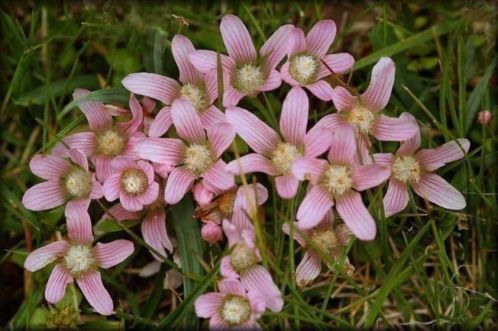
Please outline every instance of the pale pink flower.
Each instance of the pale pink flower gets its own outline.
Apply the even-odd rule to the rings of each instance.
[[[265,302],[266,307],[275,312],[279,312],[283,307],[283,299],[280,291],[273,281],[271,274],[262,266],[258,263],[262,260],[260,254],[255,244],[255,233],[252,229],[238,227],[228,220],[223,220],[223,229],[228,241],[229,247],[232,247],[230,255],[223,257],[221,261],[220,272],[223,277],[229,279],[240,279],[243,287],[249,291],[253,291],[259,294]]]
[[[286,54],[288,40],[294,27],[290,24],[282,26],[273,33],[261,48],[258,55],[250,35],[245,25],[236,15],[225,15],[222,19],[220,26],[221,34],[229,56],[220,55],[225,89],[223,99],[224,107],[236,106],[244,96],[254,96],[261,92],[271,91],[281,86],[281,77],[279,72],[275,69]],[[216,77],[218,64],[218,55],[215,51],[202,50],[193,52],[190,56],[192,64],[199,70]]]
[[[211,244],[213,244],[221,240],[222,238],[222,231],[221,226],[212,221],[208,221],[202,226],[201,231],[201,235],[204,240]]]
[[[63,299],[65,292],[66,286],[75,280],[84,296],[91,306],[99,313],[103,315],[110,315],[113,311],[113,302],[108,292],[103,285],[99,268],[107,269],[119,264],[131,255],[134,250],[133,242],[126,240],[117,240],[107,243],[98,243],[92,248],[93,239],[92,225],[88,214],[84,214],[82,219],[67,219],[68,240],[60,240],[37,249],[30,253],[24,263],[24,267],[31,272],[41,269],[47,265],[56,262],[48,281],[45,291],[45,298],[50,304],[55,304]]]
[[[109,216],[104,214],[103,218],[112,217],[119,221],[143,219],[141,223],[141,231],[144,241],[155,250],[163,256],[157,256],[154,252],[150,252],[156,260],[162,261],[162,257],[167,255],[166,250],[170,253],[173,251],[173,244],[168,234],[166,224],[166,216],[163,193],[160,190],[156,199],[151,203],[144,206],[143,210],[139,211],[129,211],[125,209],[121,202],[111,207],[108,211]]]
[[[166,132],[173,122],[171,114],[174,101],[181,98],[189,101],[194,108],[198,113],[200,117],[202,125],[206,128],[211,125],[225,120],[224,114],[214,105],[217,95],[217,76],[212,74],[206,75],[199,71],[190,63],[189,56],[195,49],[191,41],[183,35],[175,35],[172,41],[172,52],[180,74],[179,79],[180,83],[172,78],[152,73],[132,73],[125,77],[122,81],[123,86],[133,93],[146,96],[161,101],[164,105],[150,125],[148,132],[149,137],[160,137]]]
[[[284,101],[280,121],[280,130],[284,139],[282,140],[276,132],[253,114],[246,110],[238,107],[229,108],[226,112],[227,120],[235,129],[238,134],[256,153],[250,153],[229,163],[227,169],[236,175],[245,174],[253,172],[262,172],[272,176],[276,176],[275,180],[277,191],[280,197],[287,199],[293,198],[297,192],[299,181],[292,173],[291,168],[295,161],[301,158],[314,158],[324,153],[330,145],[331,133],[327,129],[320,127],[313,128],[307,134],[306,129],[308,120],[309,104],[307,95],[301,87],[295,87],[289,92]]]
[[[282,66],[280,70],[283,80],[292,86],[302,86],[306,88],[313,94],[320,99],[326,101],[331,101],[333,94],[333,89],[323,78],[335,74],[345,73],[352,67],[355,61],[351,55],[347,53],[327,54],[330,47],[336,36],[336,26],[333,20],[323,20],[316,23],[311,29],[305,38],[303,30],[299,28],[293,28],[291,41],[287,57],[287,61]]]
[[[400,141],[409,139],[415,135],[418,129],[417,124],[402,118],[395,118],[384,116],[381,112],[387,104],[389,100],[394,82],[395,70],[395,64],[389,57],[382,57],[373,68],[370,84],[366,91],[360,96],[354,96],[345,88],[338,86],[334,89],[333,100],[335,106],[338,112],[324,117],[316,124],[332,129],[342,126],[347,126],[352,125],[356,130],[359,146],[363,160],[368,154],[368,150],[370,146],[370,135],[381,141]]]
[[[391,175],[387,192],[384,198],[384,210],[387,217],[406,209],[409,199],[408,187],[412,188],[416,194],[424,199],[444,208],[452,210],[460,210],[466,207],[466,201],[462,194],[444,179],[433,172],[450,162],[463,158],[468,151],[471,143],[464,138],[451,141],[433,149],[420,149],[420,132],[408,140],[402,142],[395,155],[390,153],[374,154],[375,163],[388,166],[391,171]],[[416,119],[410,114],[405,114],[401,116],[416,123]]]
[[[298,286],[303,287],[307,285],[319,276],[322,268],[322,259],[319,253],[312,246],[307,244],[306,238],[319,248],[322,254],[329,255],[332,261],[337,261],[341,256],[345,246],[347,246],[352,238],[352,232],[343,224],[333,227],[333,215],[331,209],[319,224],[311,229],[304,230],[299,228],[297,223],[294,223],[293,237],[305,250],[303,258],[297,267],[295,275]],[[350,276],[355,268],[349,263],[349,259],[345,257],[342,267]],[[282,227],[283,232],[290,236],[290,227],[288,223],[284,223]]]
[[[112,160],[111,164],[113,171],[112,175],[105,180],[103,187],[104,197],[109,201],[113,201],[119,198],[124,209],[133,212],[142,210],[144,206],[155,202],[158,196],[159,190],[159,185],[155,180],[155,175],[153,167],[148,162],[141,160],[135,161],[126,157],[117,157]]]
[[[491,121],[493,117],[491,111],[487,110],[483,110],[478,113],[478,122],[482,125],[486,125],[491,122]]]
[[[92,199],[99,199],[103,196],[102,187],[95,177],[94,173],[90,171],[87,158],[80,150],[70,149],[68,152],[69,159],[53,155],[35,155],[30,162],[30,168],[33,173],[46,181],[35,185],[27,190],[22,198],[22,202],[25,208],[36,211],[45,210],[66,204],[65,211],[66,217],[70,218],[74,217],[76,218],[83,213],[87,213],[88,208]]]
[[[332,142],[328,155],[328,161],[320,159],[300,159],[293,166],[293,172],[299,179],[308,179],[312,185],[299,207],[296,218],[301,229],[309,229],[314,227],[324,218],[326,214],[335,203],[338,213],[356,237],[362,240],[372,240],[376,233],[376,226],[374,220],[365,206],[359,192],[377,186],[389,177],[390,171],[388,167],[376,164],[360,165],[355,162],[355,156],[357,150],[354,131],[350,126],[337,128],[333,132]]]
[[[90,158],[96,169],[96,175],[98,180],[102,182],[112,174],[111,160],[118,155],[136,158],[136,154],[134,153],[133,146],[137,139],[144,136],[139,130],[143,123],[143,111],[141,105],[132,94],[129,103],[132,116],[132,120],[125,122],[114,122],[111,113],[103,103],[93,101],[81,103],[79,107],[87,118],[91,131],[72,134],[63,138],[64,144],[60,144],[55,147],[52,154],[60,156],[68,156],[68,151],[67,146],[81,151]],[[83,89],[76,89],[72,97],[77,99],[86,95],[90,92]]]
[[[232,329],[241,330],[261,330],[261,326],[257,323],[257,319],[262,315],[265,310],[265,304],[259,295],[253,291],[246,291],[238,280],[230,279],[223,279],[218,284],[219,292],[212,292],[204,294],[198,297],[195,302],[195,312],[198,317],[210,319],[209,326],[209,330],[228,330]]]
[[[234,179],[232,174],[225,170],[226,164],[221,158],[222,153],[228,148],[234,139],[235,133],[230,125],[223,121],[208,127],[205,131],[199,116],[189,101],[182,99],[177,99],[173,102],[171,115],[178,135],[183,139],[171,138],[146,138],[139,141],[136,146],[136,151],[140,157],[158,163],[162,163],[175,166],[168,178],[165,189],[165,201],[169,204],[177,204],[192,186],[196,179],[202,178],[202,183],[210,190],[218,189],[223,190],[231,188],[234,184]]]
[[[205,206],[209,204],[217,194],[215,193],[222,193],[220,192],[212,192],[211,190],[207,189],[205,185],[201,182],[200,182],[196,184],[195,184],[192,190],[194,199],[200,207],[201,206]]]

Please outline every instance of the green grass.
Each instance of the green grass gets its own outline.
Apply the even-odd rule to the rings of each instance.
[[[164,5],[123,1],[116,5],[105,2],[102,8],[75,2],[31,6],[21,3],[1,4],[0,21],[2,32],[0,63],[1,67],[0,150],[0,238],[2,242],[0,280],[0,324],[13,329],[25,329],[45,324],[49,311],[43,297],[43,289],[49,274],[48,268],[33,274],[22,271],[22,264],[28,252],[65,231],[62,208],[36,213],[24,209],[20,203],[23,192],[39,180],[29,172],[28,162],[35,153],[47,151],[64,136],[86,123],[71,95],[76,86],[93,90],[88,99],[126,104],[128,95],[119,82],[127,73],[139,71],[156,72],[176,78],[178,74],[171,53],[171,39],[175,33],[186,34],[198,49],[224,50],[218,27],[221,16],[229,12],[239,15],[246,24],[258,47],[280,24],[291,23],[307,29],[321,18],[332,18],[337,22],[339,33],[331,51],[348,51],[357,59],[352,75],[341,78],[362,91],[366,86],[372,65],[382,56],[393,56],[397,68],[394,92],[386,111],[393,117],[408,111],[416,116],[422,129],[422,146],[433,147],[458,137],[468,137],[472,146],[467,157],[438,171],[466,196],[467,208],[459,212],[448,211],[426,203],[413,195],[406,211],[387,219],[383,218],[382,195],[387,187],[372,190],[365,195],[369,210],[377,219],[378,235],[374,242],[355,241],[346,251],[356,270],[351,277],[342,271],[341,263],[319,277],[312,287],[299,290],[293,276],[303,253],[299,246],[280,231],[282,223],[294,221],[296,209],[305,192],[302,186],[296,199],[284,202],[276,197],[274,187],[264,176],[257,176],[270,190],[270,199],[265,205],[264,216],[258,218],[257,242],[262,252],[264,264],[269,268],[284,296],[285,306],[281,313],[265,313],[260,322],[266,328],[314,329],[400,326],[427,327],[497,328],[498,271],[497,143],[496,24],[496,9],[491,2],[469,7],[457,4],[437,2],[415,5],[386,3],[326,4],[319,2],[261,2],[191,3],[174,2]],[[207,249],[199,235],[199,224],[190,218],[192,207],[189,199],[168,210],[168,231],[177,238],[181,253],[185,285],[178,293],[162,289],[162,277],[174,265],[170,256],[159,273],[150,278],[138,278],[136,271],[152,260],[134,222],[118,227],[110,222],[97,225],[102,239],[127,238],[135,241],[137,252],[123,264],[105,273],[104,279],[115,303],[116,315],[108,318],[95,317],[84,300],[80,303],[82,327],[114,330],[129,327],[207,327],[193,315],[192,304],[198,295],[213,289],[218,279],[219,258],[225,245],[216,245]],[[288,86],[241,103],[275,127]],[[334,110],[331,104],[312,98],[312,122]],[[477,113],[485,108],[494,112],[494,120],[486,127],[476,122]],[[77,308],[81,296],[76,289],[69,292],[62,306]],[[90,211],[95,223],[104,211],[103,205],[92,204]],[[374,144],[375,150],[394,151],[398,145],[394,143]],[[246,147],[238,144],[237,152],[244,152]]]

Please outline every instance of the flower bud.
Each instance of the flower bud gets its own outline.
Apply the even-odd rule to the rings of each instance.
[[[491,122],[492,118],[492,113],[488,110],[483,110],[478,113],[478,122],[482,125],[486,125]]]
[[[210,203],[214,197],[214,193],[208,190],[202,183],[199,183],[194,186],[193,190],[194,198],[196,201],[200,206],[204,206]]]
[[[211,244],[213,244],[221,240],[222,236],[222,231],[221,227],[217,224],[211,221],[209,221],[202,227],[201,231],[201,235],[203,239]]]
[[[157,163],[153,162],[152,165],[155,172],[161,177],[165,179],[168,178],[169,174],[174,168],[174,166],[169,164]]]

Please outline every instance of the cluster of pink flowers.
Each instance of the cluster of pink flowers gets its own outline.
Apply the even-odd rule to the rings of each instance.
[[[283,298],[269,271],[263,267],[254,224],[269,193],[260,182],[237,186],[237,179],[249,173],[265,173],[274,182],[278,196],[283,199],[295,199],[301,182],[306,183],[307,191],[298,208],[295,222],[284,223],[282,232],[291,235],[305,249],[304,257],[295,271],[298,286],[306,286],[319,276],[323,262],[332,269],[330,262],[338,260],[351,239],[372,240],[376,237],[376,223],[360,193],[389,181],[383,209],[387,217],[403,211],[409,202],[409,187],[421,198],[444,208],[458,210],[466,206],[464,196],[433,171],[450,162],[464,157],[470,147],[467,139],[458,139],[433,149],[421,149],[418,123],[411,114],[403,113],[397,119],[381,113],[389,101],[395,78],[395,63],[385,56],[373,67],[369,86],[362,95],[351,94],[354,89],[328,84],[326,77],[350,71],[355,61],[348,53],[327,54],[336,34],[336,26],[332,20],[319,21],[306,35],[301,29],[289,24],[278,28],[257,52],[247,29],[237,16],[227,15],[222,18],[220,30],[228,55],[206,50],[196,50],[190,40],[179,34],[172,39],[172,52],[180,73],[179,80],[151,73],[132,73],[122,80],[122,85],[131,92],[129,110],[97,102],[81,102],[80,108],[88,120],[89,130],[68,135],[49,155],[36,155],[29,164],[33,173],[46,181],[31,187],[23,197],[23,205],[30,210],[45,210],[64,205],[67,222],[68,241],[60,240],[33,251],[24,263],[28,270],[35,271],[52,262],[57,262],[48,282],[45,295],[48,302],[55,303],[62,299],[66,285],[75,279],[88,302],[101,314],[112,314],[112,300],[103,286],[98,268],[108,268],[126,259],[134,251],[132,242],[120,240],[92,247],[93,233],[88,209],[92,200],[119,201],[103,215],[117,220],[142,219],[141,230],[144,241],[152,248],[151,254],[157,260],[174,251],[175,241],[167,234],[165,206],[177,204],[191,190],[198,206],[194,215],[203,222],[202,237],[211,244],[220,242],[225,234],[228,242],[227,255],[221,259],[219,291],[200,296],[194,304],[198,317],[209,318],[211,329],[258,327],[257,318],[267,309],[277,312],[283,308]],[[238,107],[241,100],[279,88],[283,81],[291,86],[282,105],[278,130],[273,129],[249,110]],[[324,116],[309,130],[309,98],[307,91],[322,101],[333,103],[338,112]],[[246,142],[252,151],[225,164],[224,156],[237,135]],[[401,142],[397,153],[372,153],[373,140]],[[219,78],[223,81],[223,111],[216,107]],[[354,269],[346,256],[341,267],[351,274]],[[73,95],[76,100],[89,91],[77,89]],[[333,208],[343,223],[334,219]]]

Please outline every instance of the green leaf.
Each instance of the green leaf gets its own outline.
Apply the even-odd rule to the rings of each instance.
[[[99,221],[98,221],[96,225],[94,227],[94,231],[96,235],[102,235],[110,233],[115,232],[123,231],[123,228],[119,226],[116,222],[116,221],[109,219],[103,219]],[[126,228],[130,228],[141,222],[141,221],[142,220],[139,219],[135,220],[130,220],[119,222]]]
[[[67,79],[62,79],[50,84],[45,84],[29,92],[22,95],[18,98],[14,100],[14,104],[25,107],[32,105],[41,105],[48,101],[50,94],[54,97],[60,97],[67,91],[71,92],[76,88],[94,89],[98,87],[98,83],[97,76],[93,74],[88,75],[78,75],[68,82]]]
[[[184,275],[183,283],[185,300],[184,303],[188,300],[193,301],[198,294],[197,289],[198,283],[189,277],[184,276],[191,274],[195,276],[200,276],[204,274],[204,270],[199,261],[203,256],[205,245],[200,235],[200,229],[199,222],[191,217],[194,213],[194,207],[192,199],[189,194],[177,204],[171,207],[171,222],[177,237],[180,258],[182,271]],[[196,329],[198,325],[198,320],[190,307],[185,307],[187,315],[185,329]]]
[[[436,36],[440,36],[450,32],[457,28],[462,22],[458,20],[456,21],[435,26],[400,41],[394,44],[385,47],[359,60],[355,63],[354,68],[356,70],[377,62],[382,56],[391,56],[411,48],[417,47],[424,44]]]

